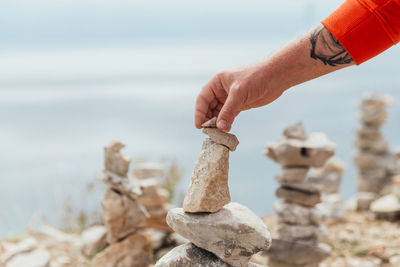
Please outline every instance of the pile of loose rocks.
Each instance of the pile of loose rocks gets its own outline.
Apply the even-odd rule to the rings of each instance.
[[[357,207],[358,210],[368,210],[372,202],[378,197],[391,192],[391,180],[392,176],[398,173],[397,159],[393,152],[389,151],[388,143],[382,134],[380,128],[387,120],[387,107],[390,102],[390,97],[381,97],[373,92],[368,94],[364,97],[360,106],[360,113],[361,127],[357,131],[355,144],[358,151],[354,158],[355,162],[358,167],[358,177],[357,182],[358,186]]]
[[[223,132],[216,128],[216,119],[215,118],[203,124],[203,132],[210,137],[204,140],[202,150],[195,164],[190,185],[182,207],[170,210],[167,216],[167,222],[174,231],[190,241],[183,245],[177,247],[168,253],[157,262],[156,267],[176,267],[180,266],[191,267],[199,267],[203,266],[214,267],[225,267],[232,266],[239,267],[260,265],[249,262],[252,255],[260,251],[268,250],[271,240],[269,232],[263,221],[247,208],[237,203],[230,203],[230,196],[228,184],[229,150],[234,151],[239,142],[234,135]]]
[[[273,238],[271,249],[265,253],[269,256],[269,266],[317,266],[323,260],[330,255],[331,248],[326,244],[328,237],[328,231],[321,223],[322,216],[319,210],[315,206],[321,202],[321,191],[320,186],[306,179],[310,167],[322,167],[330,157],[334,154],[335,146],[323,133],[313,133],[307,136],[301,123],[298,123],[285,129],[283,138],[272,144],[267,144],[267,148],[266,155],[276,162],[282,165],[282,173],[275,178],[280,185],[276,192],[277,197],[283,199],[283,202],[276,202],[274,206],[278,219],[276,232],[278,237]]]

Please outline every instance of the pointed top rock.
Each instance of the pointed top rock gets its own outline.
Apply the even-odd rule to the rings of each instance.
[[[118,141],[114,141],[114,140],[109,143],[109,145],[104,148],[105,157],[104,159],[105,169],[120,176],[124,177],[126,176],[128,172],[129,166],[131,160],[129,156],[123,155],[120,151],[125,145]]]
[[[200,126],[203,128],[217,128],[216,121],[217,123],[217,119],[218,118],[214,117],[213,118],[205,122]]]
[[[286,128],[283,133],[285,137],[289,138],[290,139],[294,139],[305,140],[307,137],[307,135],[303,126],[302,122],[299,122]]]
[[[115,140],[111,140],[109,143],[109,144],[106,148],[110,150],[108,151],[114,152],[115,152],[115,153],[120,151],[120,150],[126,146],[126,145],[121,142]]]
[[[214,142],[210,139],[205,139],[203,143],[202,150],[196,162],[192,175],[191,183],[183,203],[183,207],[185,211],[194,213],[199,212],[217,212],[225,205],[230,202],[230,196],[228,184],[229,152],[228,148],[225,147]]]

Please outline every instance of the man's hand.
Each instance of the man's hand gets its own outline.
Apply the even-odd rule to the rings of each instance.
[[[287,89],[293,86],[342,68],[353,65],[354,61],[351,57],[341,45],[330,33],[325,27],[319,25],[316,29],[286,46],[266,60],[257,64],[236,69],[221,72],[216,75],[203,87],[196,100],[195,115],[195,127],[200,128],[202,123],[217,115],[217,127],[224,131],[229,131],[235,118],[241,111],[266,105],[278,98]]]
[[[266,105],[273,101],[281,95],[285,88],[276,86],[271,88],[267,73],[264,68],[264,64],[259,64],[221,72],[214,76],[202,89],[197,98],[195,110],[195,127],[200,128],[202,123],[216,116],[217,118],[217,127],[224,131],[229,131],[236,116],[242,111]]]

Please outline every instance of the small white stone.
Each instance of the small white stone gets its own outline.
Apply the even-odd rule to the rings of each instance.
[[[19,254],[14,257],[7,263],[7,267],[49,267],[51,257],[50,253],[46,250],[40,248],[31,252],[20,254]]]
[[[370,210],[376,213],[395,213],[400,212],[400,203],[396,196],[394,194],[390,194],[379,198],[371,203]]]

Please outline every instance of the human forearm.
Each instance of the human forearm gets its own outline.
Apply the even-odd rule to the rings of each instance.
[[[265,75],[266,83],[272,80],[274,84],[270,86],[275,86],[279,84],[284,85],[286,89],[342,68],[355,64],[351,57],[329,32],[321,25],[320,25],[305,35],[293,41],[284,47],[264,62],[261,71],[265,71]]]

